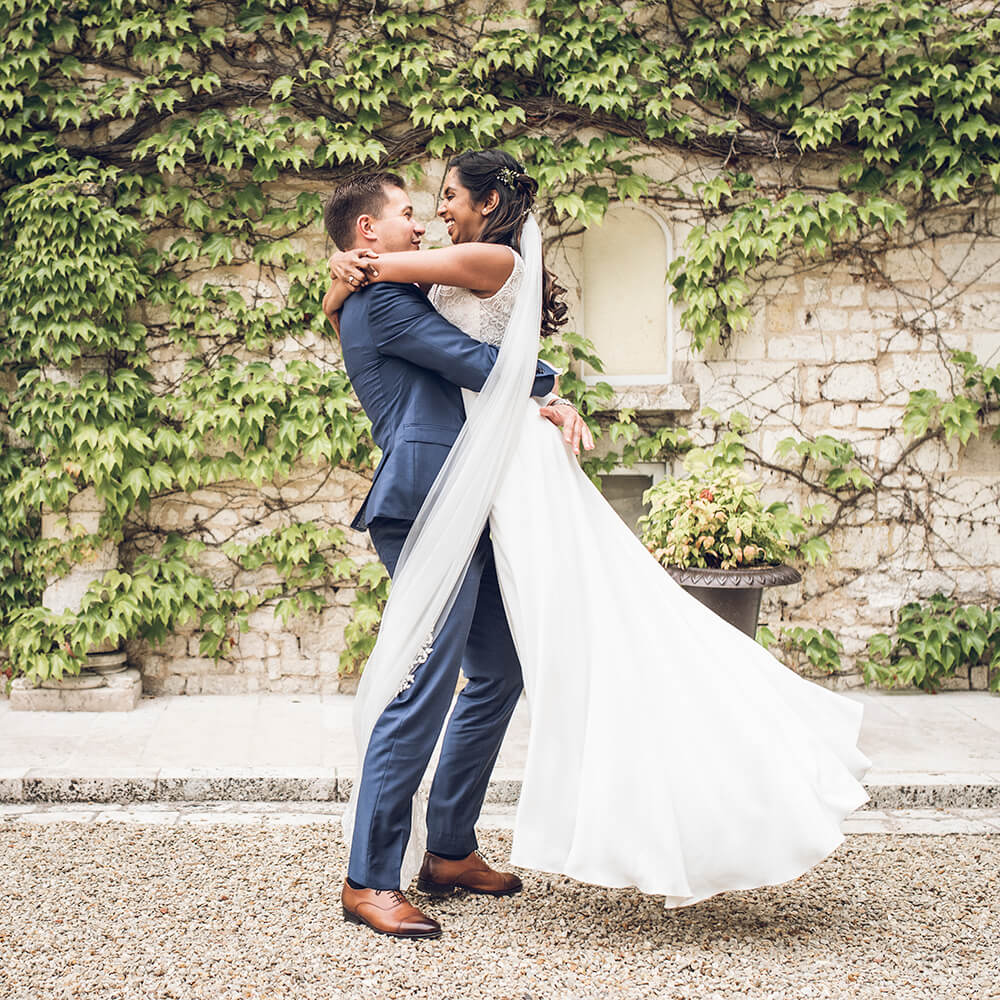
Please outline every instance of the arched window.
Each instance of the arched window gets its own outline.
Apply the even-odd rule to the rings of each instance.
[[[666,270],[673,252],[670,230],[658,214],[644,206],[629,202],[610,206],[601,225],[590,227],[583,238],[583,323],[585,335],[595,344],[596,352],[604,364],[604,375],[585,369],[584,374],[588,381],[604,380],[614,385],[648,385],[672,382],[674,321]]]
[[[671,231],[659,214],[643,205],[631,202],[610,206],[601,225],[589,228],[583,236],[582,299],[583,329],[605,366],[603,375],[586,368],[583,373],[588,382],[605,381],[629,395],[636,395],[625,387],[661,387],[673,383],[674,313],[665,272],[674,255]],[[601,477],[604,496],[635,533],[637,519],[644,511],[642,493],[665,475],[666,467],[661,461],[616,469]],[[648,395],[644,389],[637,388],[640,397]],[[658,411],[664,402],[658,401],[655,406]]]

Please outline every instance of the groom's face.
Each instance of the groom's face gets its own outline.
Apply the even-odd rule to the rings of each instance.
[[[421,239],[426,227],[414,219],[412,203],[406,191],[396,186],[386,185],[386,201],[378,219],[371,219],[370,225],[376,241],[370,247],[378,252],[393,252],[419,249]]]

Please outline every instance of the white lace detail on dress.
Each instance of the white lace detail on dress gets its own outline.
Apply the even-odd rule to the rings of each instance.
[[[450,322],[474,338],[495,346],[500,346],[520,287],[524,269],[524,265],[520,256],[515,253],[515,263],[511,274],[498,291],[488,298],[481,298],[464,288],[436,285],[431,288],[429,298],[434,307]]]
[[[434,633],[432,629],[425,639],[411,664],[408,672],[401,682],[399,687],[396,693],[397,697],[409,688],[413,684],[417,667],[424,663],[429,657],[433,650]]]

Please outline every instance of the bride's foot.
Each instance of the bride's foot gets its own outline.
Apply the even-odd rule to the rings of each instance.
[[[439,857],[431,852],[426,852],[416,887],[422,892],[433,895],[448,895],[458,888],[465,889],[471,892],[499,896],[511,895],[523,889],[521,880],[515,874],[498,872],[490,868],[476,851],[459,860],[451,860]]]

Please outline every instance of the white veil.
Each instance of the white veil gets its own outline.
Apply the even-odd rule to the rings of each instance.
[[[521,412],[535,375],[541,319],[542,254],[540,230],[530,214],[523,227],[521,250],[525,266],[523,279],[495,364],[443,466],[420,509],[401,552],[374,650],[366,663],[353,708],[358,767],[350,801],[343,818],[343,835],[350,848],[362,768],[373,728],[379,716],[405,686],[414,666],[425,660],[434,635],[452,607],[489,514],[495,496],[520,435],[521,422],[511,417]],[[403,861],[400,884],[404,889],[419,869],[426,842],[426,819],[419,797],[415,795],[411,815],[411,833]]]

